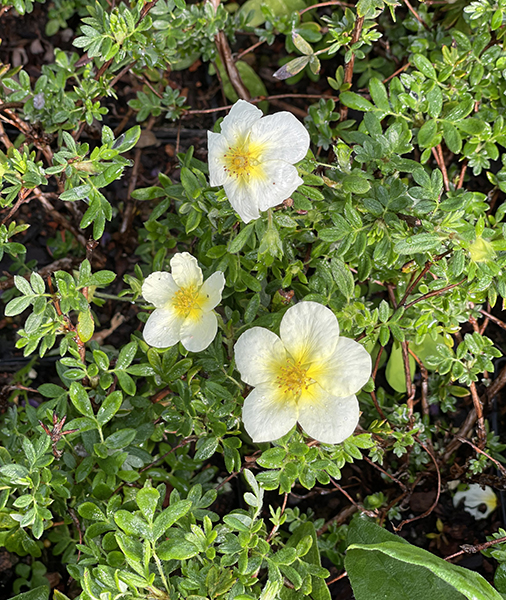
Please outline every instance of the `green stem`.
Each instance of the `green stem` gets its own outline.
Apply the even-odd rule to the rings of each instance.
[[[163,571],[163,567],[161,562],[155,551],[154,545],[152,548],[153,556],[155,560],[158,570],[159,573],[166,591],[169,596],[170,596],[169,587],[165,575]]]
[[[110,299],[115,300],[132,303],[137,301],[133,301],[127,297],[119,297],[119,296],[102,292],[95,291],[93,294],[94,297],[96,297],[104,299]]]

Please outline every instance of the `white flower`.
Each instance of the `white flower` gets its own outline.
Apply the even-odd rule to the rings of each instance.
[[[242,414],[245,428],[255,443],[275,440],[285,435],[298,421],[307,434],[320,442],[336,444],[344,440],[354,432],[359,419],[359,405],[355,394],[369,379],[371,372],[371,357],[361,345],[353,340],[339,336],[339,327],[337,319],[331,310],[315,302],[303,301],[288,309],[280,323],[280,337],[263,327],[254,327],[241,335],[235,346],[235,360],[243,381],[255,388],[245,400]]]
[[[154,272],[147,277],[142,286],[142,296],[156,307],[146,323],[143,334],[145,340],[149,345],[159,348],[171,347],[180,341],[188,351],[199,352],[208,347],[215,337],[217,330],[217,319],[213,310],[220,301],[225,279],[221,271],[214,272],[203,284],[203,276],[196,259],[189,252],[175,254],[170,262],[172,273],[164,272]]]
[[[453,498],[453,503],[456,508],[463,499],[464,501],[464,509],[478,520],[486,518],[492,512],[497,508],[497,498],[493,490],[488,486],[481,487],[480,485],[475,483],[470,485],[468,491],[460,491],[455,494]],[[484,508],[486,510],[480,510],[480,508]]]
[[[280,204],[286,199],[303,183],[294,165],[305,157],[309,148],[309,135],[306,129],[291,113],[283,112],[264,117],[261,110],[245,101],[238,100],[224,119],[221,125],[221,133],[208,132],[210,186],[223,186],[231,204],[245,223],[260,217],[260,212]]]

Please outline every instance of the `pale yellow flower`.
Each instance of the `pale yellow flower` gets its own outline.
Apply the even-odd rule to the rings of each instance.
[[[309,133],[293,114],[284,111],[273,115],[262,117],[262,111],[246,101],[238,100],[224,119],[221,125],[221,133],[208,132],[210,186],[223,186],[231,205],[245,223],[260,217],[260,212],[280,204],[289,197],[303,182],[294,165],[305,157],[309,148]]]
[[[204,283],[202,272],[196,259],[188,252],[175,254],[170,262],[171,272],[154,272],[146,278],[142,287],[142,296],[156,307],[148,319],[143,332],[144,339],[149,345],[159,348],[171,347],[180,341],[188,351],[199,352],[208,347],[215,337],[217,330],[217,317],[213,310],[219,304],[226,279],[221,271],[214,272]]]
[[[307,434],[321,442],[335,444],[341,442],[353,433],[359,421],[359,405],[355,395],[368,380],[371,373],[371,357],[361,345],[353,340],[339,336],[339,327],[337,319],[331,310],[315,302],[303,301],[288,309],[280,324],[280,337],[263,327],[254,327],[241,335],[235,346],[236,364],[243,381],[254,388],[245,400],[242,414],[245,428],[255,443],[276,440],[284,435],[298,422]]]

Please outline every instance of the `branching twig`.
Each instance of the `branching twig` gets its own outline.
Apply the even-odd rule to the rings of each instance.
[[[479,552],[497,544],[506,542],[506,537],[502,537],[496,539],[485,542],[480,544],[474,545],[465,544],[460,546],[462,550],[452,555],[445,557],[445,561],[449,561],[464,554],[473,554]]]
[[[424,295],[414,300],[405,306],[406,310],[415,304],[419,302],[427,299],[441,294],[462,284],[467,278],[463,278],[462,280],[454,284],[449,285],[439,290],[435,290]]]
[[[393,526],[396,532],[399,532],[403,527],[405,525],[414,521],[422,519],[430,515],[438,504],[441,490],[441,476],[438,465],[434,455],[427,446],[420,442],[420,444],[424,450],[428,453],[433,462],[435,466],[438,481],[436,497],[434,501],[430,507],[422,514],[412,518],[403,520],[398,526]]]
[[[418,14],[412,6],[409,1],[410,0],[404,0],[405,5],[406,5],[409,10],[413,15],[426,30],[430,30],[429,26],[427,24]]]

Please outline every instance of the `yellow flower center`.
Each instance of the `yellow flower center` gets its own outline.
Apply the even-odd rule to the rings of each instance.
[[[262,150],[261,145],[243,142],[228,148],[228,152],[224,155],[225,169],[230,175],[236,178],[248,178],[261,176],[262,173],[259,160]]]
[[[290,394],[296,397],[300,396],[303,390],[307,390],[312,381],[312,380],[307,374],[308,369],[303,367],[300,362],[296,362],[290,358],[286,360],[286,365],[279,367],[279,373],[280,373],[276,379],[278,386],[284,394]]]
[[[190,287],[180,289],[174,294],[173,305],[175,310],[179,315],[179,316],[184,318],[188,317],[193,310],[199,307],[199,289],[195,286],[188,286]]]

